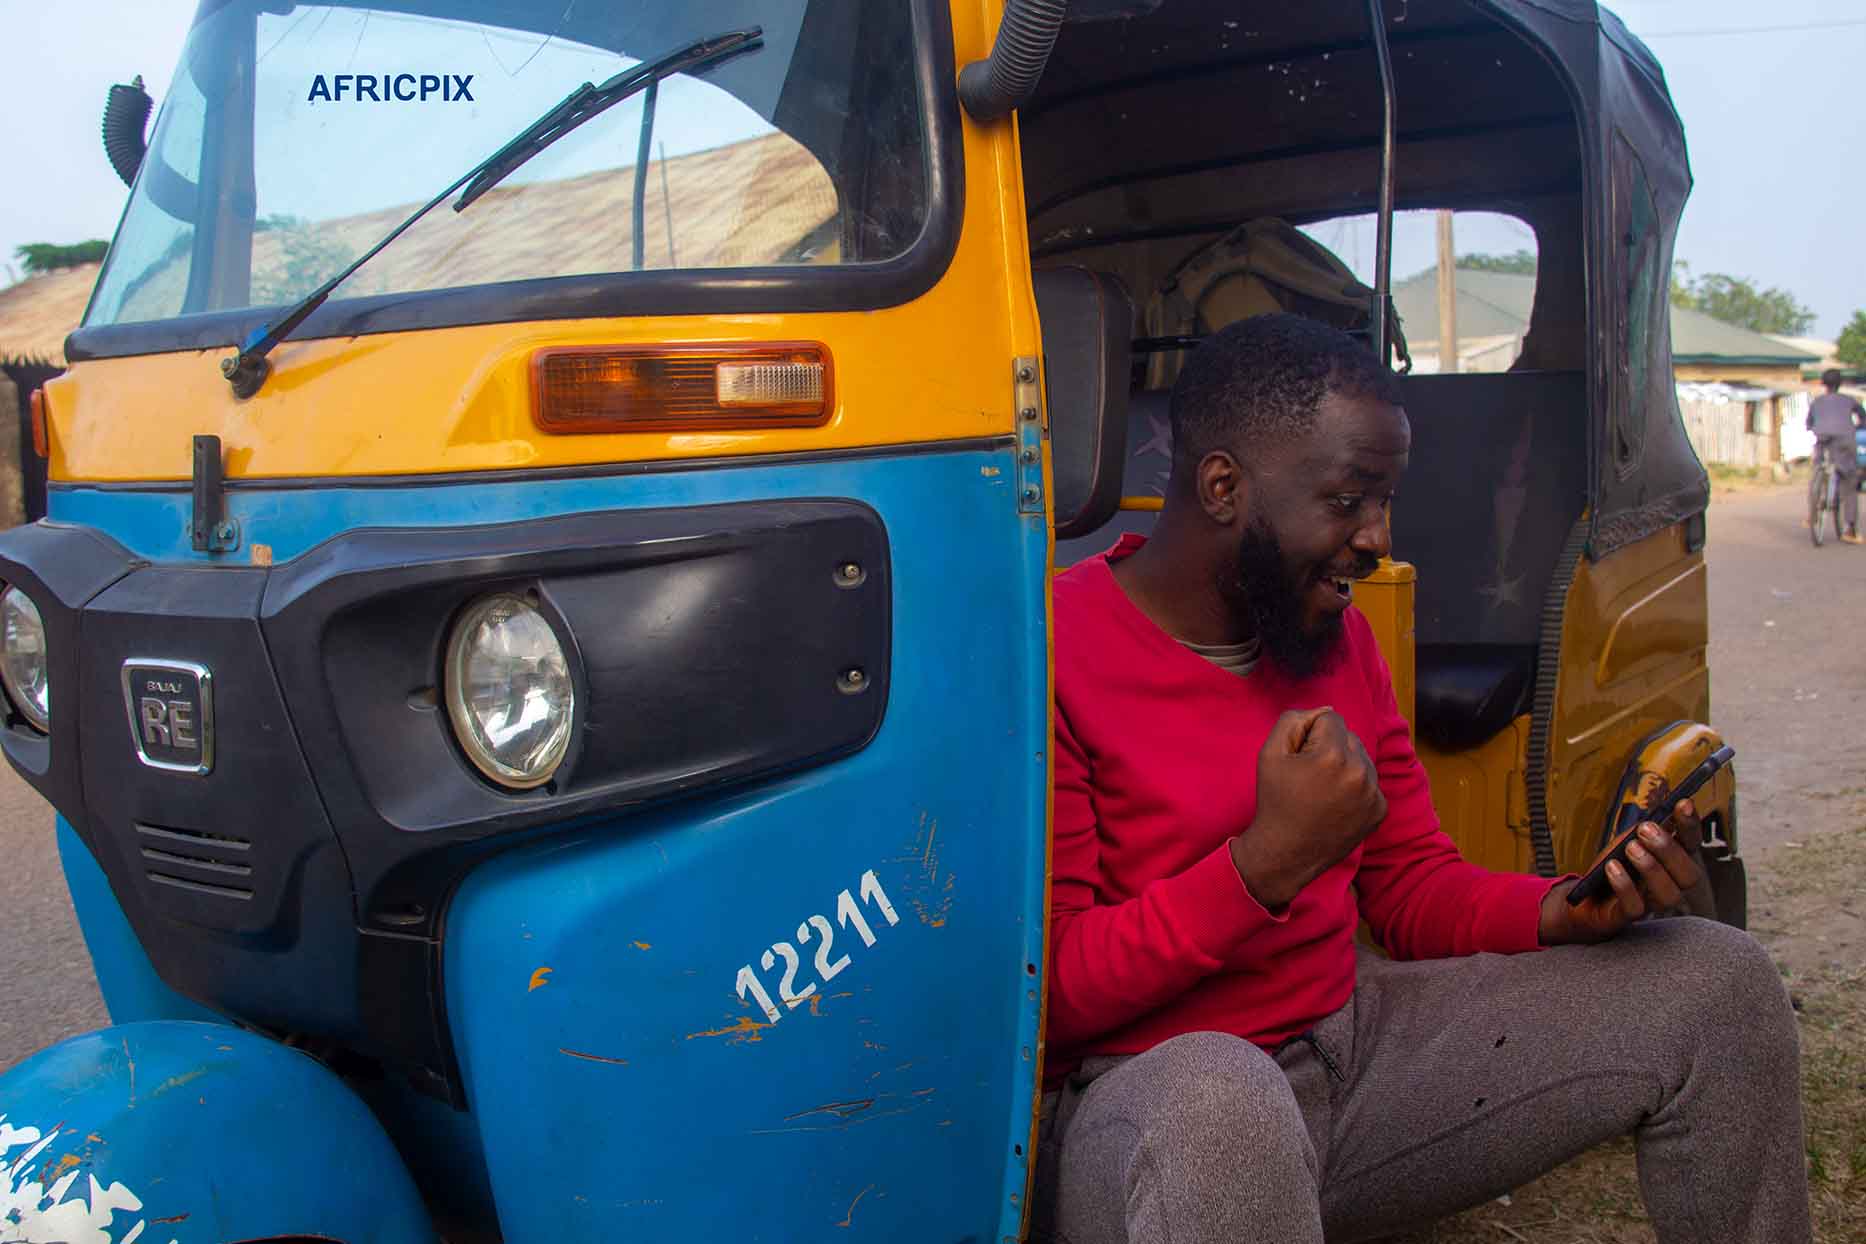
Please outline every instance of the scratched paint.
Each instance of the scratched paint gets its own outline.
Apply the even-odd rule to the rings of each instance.
[[[928,1094],[917,1092],[908,1097],[882,1091],[873,1097],[826,1103],[785,1116],[782,1121],[786,1126],[749,1129],[748,1134],[760,1136],[810,1132],[839,1132],[877,1121],[909,1114],[928,1104],[932,1097]]]
[[[167,1079],[157,1086],[150,1095],[151,1098],[158,1097],[172,1090],[183,1086],[207,1074],[207,1068],[201,1067]]]
[[[559,1053],[575,1058],[601,1063],[622,1066],[629,1066],[629,1060],[625,1059],[601,1055],[575,1050],[565,1047],[559,1047]]]
[[[737,1016],[732,1024],[723,1027],[686,1034],[685,1040],[724,1036],[732,1043],[761,1041],[760,1030],[771,1028],[772,1024],[758,1021],[749,1016]]]
[[[143,1208],[143,1201],[121,1182],[101,1186],[94,1175],[88,1175],[88,1195],[74,1195],[80,1174],[71,1155],[66,1155],[48,1171],[31,1169],[62,1132],[56,1127],[44,1134],[36,1127],[11,1125],[4,1114],[0,1117],[0,1181],[0,1244],[136,1244],[149,1224],[140,1217],[128,1221]],[[115,1219],[120,1210],[126,1215],[120,1233]]]
[[[848,1228],[852,1225],[852,1221],[856,1205],[876,1186],[870,1183],[859,1192],[851,1203],[844,1219],[836,1223],[837,1227]]]
[[[915,836],[903,855],[889,861],[906,866],[907,903],[923,926],[937,929],[946,926],[954,903],[955,878],[949,869],[942,871],[938,839],[939,821],[929,813],[923,811],[917,820]]]
[[[792,1121],[813,1115],[826,1114],[842,1119],[850,1118],[872,1107],[876,1099],[872,1097],[858,1100],[831,1102],[785,1116],[786,1121]]]

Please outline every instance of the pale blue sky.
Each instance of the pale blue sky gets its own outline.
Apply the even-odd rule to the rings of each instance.
[[[1866,3],[1853,0],[1624,0],[1614,7],[1662,60],[1686,128],[1696,183],[1679,239],[1679,254],[1698,271],[1725,271],[1789,289],[1817,313],[1816,333],[1832,338],[1855,309],[1866,308],[1866,122],[1856,83],[1866,58]],[[0,101],[12,184],[0,199],[0,285],[13,278],[15,246],[36,241],[69,242],[112,234],[126,194],[105,160],[98,135],[107,86],[141,72],[159,105],[195,5],[167,0],[0,0],[0,29],[7,31],[7,68],[0,76]],[[1401,276],[1419,266],[1401,252],[1394,267]],[[1495,246],[1507,249],[1508,235],[1499,231]]]

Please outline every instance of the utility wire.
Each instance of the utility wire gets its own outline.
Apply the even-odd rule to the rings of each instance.
[[[1643,39],[1667,37],[1701,37],[1820,30],[1866,26],[1866,19],[1798,24],[1737,28],[1712,28],[1643,32],[1635,32]]]

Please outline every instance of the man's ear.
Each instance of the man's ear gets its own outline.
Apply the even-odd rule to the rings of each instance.
[[[1222,526],[1231,526],[1238,522],[1248,503],[1247,491],[1250,483],[1240,464],[1227,450],[1213,450],[1204,455],[1196,467],[1195,486],[1200,507],[1209,519]]]

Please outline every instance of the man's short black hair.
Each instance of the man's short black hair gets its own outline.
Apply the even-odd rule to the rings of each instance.
[[[1371,396],[1397,407],[1403,403],[1395,377],[1364,344],[1338,329],[1295,314],[1278,313],[1241,320],[1207,337],[1189,356],[1172,390],[1169,403],[1176,469],[1195,465],[1206,453],[1221,449],[1249,456],[1253,451],[1291,439],[1312,427],[1325,394],[1335,392],[1351,397]]]
[[[1821,383],[1830,390],[1836,391],[1841,387],[1843,380],[1843,374],[1837,369],[1828,369],[1821,374]]]

